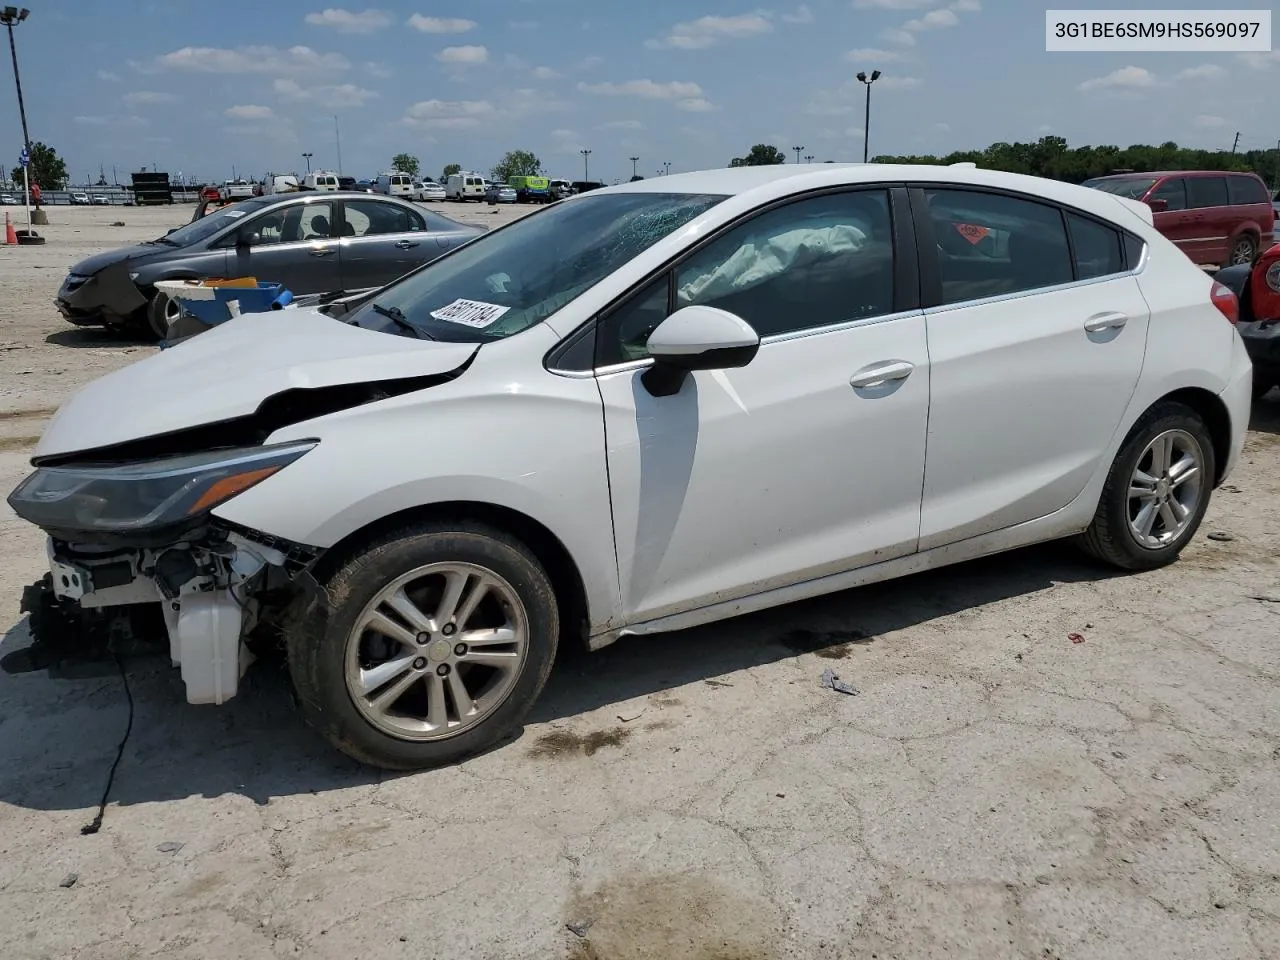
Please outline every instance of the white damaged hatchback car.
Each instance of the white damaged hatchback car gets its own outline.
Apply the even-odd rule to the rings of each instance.
[[[623,635],[668,631],[1055,538],[1074,537],[1093,557],[1130,571],[1170,564],[1186,545],[1242,450],[1250,402],[1250,364],[1234,325],[1237,301],[1159,233],[1143,205],[1081,187],[964,167],[821,165],[718,170],[645,180],[578,195],[483,235],[382,289],[322,307],[242,316],[91,384],[59,411],[38,445],[31,474],[8,498],[16,513],[47,531],[52,573],[26,594],[36,647],[57,632],[89,647],[151,615],[195,702],[226,701],[264,636],[281,642],[304,715],[339,749],[367,763],[400,770],[441,764],[481,750],[514,729],[540,693],[562,640],[598,648]]]

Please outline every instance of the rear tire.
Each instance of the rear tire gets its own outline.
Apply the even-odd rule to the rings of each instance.
[[[539,696],[554,662],[560,629],[558,608],[551,582],[532,552],[516,539],[486,525],[457,521],[408,525],[361,548],[321,581],[313,599],[291,617],[285,632],[289,669],[304,718],[339,750],[362,763],[391,770],[414,770],[452,763],[490,747],[518,725]],[[467,602],[479,582],[487,584],[477,601]],[[462,583],[446,601],[458,577]]]
[[[1234,240],[1225,266],[1242,265],[1251,265],[1257,256],[1258,246],[1258,241],[1248,234]]]
[[[1198,529],[1208,505],[1216,471],[1213,441],[1201,416],[1185,404],[1167,401],[1156,404],[1135,424],[1112,464],[1094,518],[1087,530],[1074,540],[1090,556],[1123,570],[1134,571],[1154,569],[1174,562]]]

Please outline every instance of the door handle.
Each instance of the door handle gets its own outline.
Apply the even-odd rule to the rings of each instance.
[[[317,257],[326,256],[330,255],[334,252],[335,248],[331,246],[321,247],[313,248],[310,255]]]
[[[402,240],[395,243],[394,246],[400,249],[406,249],[417,246],[417,241]]]
[[[1092,333],[1099,332],[1110,329],[1118,329],[1124,327],[1127,323],[1129,318],[1125,315],[1117,312],[1109,312],[1095,315],[1089,318],[1083,326],[1086,331]]]
[[[890,381],[898,381],[906,379],[914,369],[914,365],[905,361],[889,361],[864,368],[853,376],[850,381],[850,385],[856,389],[868,388],[878,386]]]

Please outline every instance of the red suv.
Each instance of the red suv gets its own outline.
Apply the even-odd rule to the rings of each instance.
[[[1155,228],[1176,244],[1197,264],[1217,267],[1252,263],[1259,251],[1272,245],[1276,221],[1280,214],[1273,208],[1269,190],[1257,175],[1249,173],[1203,171],[1173,171],[1105,176],[1086,181],[1083,185],[1144,202],[1153,210]]]

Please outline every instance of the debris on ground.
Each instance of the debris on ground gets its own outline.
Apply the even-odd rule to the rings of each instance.
[[[821,678],[821,684],[822,686],[847,695],[857,695],[857,689],[850,684],[838,678],[836,674],[829,668],[823,671]]]
[[[1068,635],[1068,639],[1074,644],[1085,643],[1085,637],[1079,633],[1072,633]]]
[[[74,873],[70,873],[58,884],[62,888],[71,888],[78,882],[78,874]]]
[[[1280,603],[1280,596],[1272,595],[1261,595],[1252,595],[1248,598],[1257,601],[1267,603]]]
[[[644,714],[643,708],[641,711],[633,716],[627,717],[620,715],[616,717],[621,722],[628,723],[638,719]]]
[[[175,854],[184,847],[184,843],[180,842],[168,841],[157,845],[156,850],[163,853]]]
[[[586,938],[589,928],[594,924],[594,920],[585,919],[579,921],[566,923],[566,928],[577,937],[582,938]]]
[[[724,681],[709,679],[703,681],[707,686],[718,687],[733,687],[732,683]]]
[[[1234,536],[1228,533],[1219,531],[1208,533],[1208,539],[1213,541],[1222,542],[1230,542],[1234,540]]]

